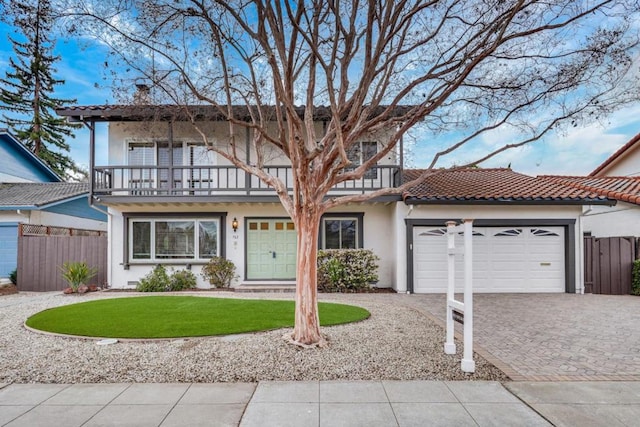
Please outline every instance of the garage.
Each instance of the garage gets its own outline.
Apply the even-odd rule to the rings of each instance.
[[[536,226],[510,225],[506,226],[474,227],[473,240],[473,248],[474,292],[486,293],[565,292],[566,288],[565,235],[565,226]],[[413,293],[441,293],[447,291],[447,241],[446,228],[439,226],[414,226],[413,231]],[[456,291],[463,291],[463,256],[456,257]],[[463,251],[463,235],[459,232],[456,236],[456,247]]]

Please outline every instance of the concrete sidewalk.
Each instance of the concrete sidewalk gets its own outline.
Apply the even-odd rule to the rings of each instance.
[[[503,385],[497,382],[387,381],[315,381],[311,382],[285,382],[186,384],[12,384],[0,389],[0,426],[15,426],[279,426],[501,426],[505,425],[536,426],[556,425],[561,426],[635,426],[640,416],[640,382],[513,382]]]

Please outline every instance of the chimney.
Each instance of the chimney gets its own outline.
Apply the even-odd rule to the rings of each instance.
[[[134,105],[147,105],[151,104],[150,87],[144,80],[139,79],[135,81],[136,91],[134,94],[133,101]]]

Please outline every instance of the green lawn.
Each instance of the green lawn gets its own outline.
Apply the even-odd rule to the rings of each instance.
[[[167,338],[221,335],[261,331],[294,326],[294,303],[290,301],[256,300],[233,299],[186,296],[146,296],[97,300],[53,308],[38,313],[27,319],[26,325],[32,328],[50,332],[82,336],[117,338]],[[369,317],[370,313],[362,308],[343,304],[319,303],[319,313],[321,325],[326,326],[359,321]]]

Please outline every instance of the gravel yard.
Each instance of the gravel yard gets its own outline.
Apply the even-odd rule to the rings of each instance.
[[[203,382],[248,382],[264,380],[415,380],[506,380],[505,375],[476,354],[476,374],[468,375],[459,371],[463,345],[458,343],[458,355],[445,355],[443,351],[444,331],[419,312],[407,306],[395,294],[324,294],[319,299],[362,306],[372,313],[369,319],[358,323],[323,328],[329,339],[329,348],[303,350],[285,343],[282,337],[287,330],[283,329],[268,332],[222,337],[180,339],[163,341],[120,342],[114,345],[98,346],[94,340],[49,336],[24,329],[23,322],[31,315],[47,308],[99,298],[120,298],[136,295],[131,293],[102,292],[90,294],[65,296],[60,293],[7,295],[0,297],[0,382],[40,383]],[[290,294],[245,294],[197,292],[198,297],[216,297],[290,299]]]

